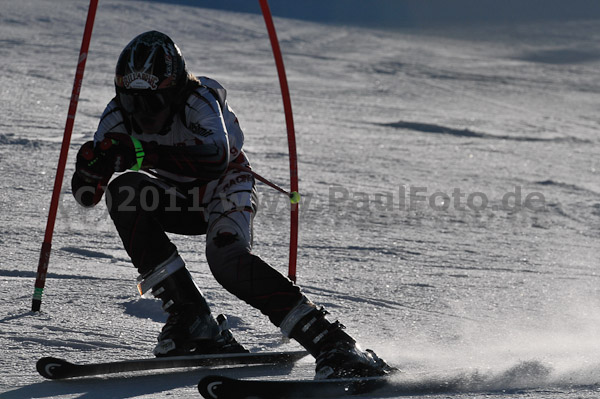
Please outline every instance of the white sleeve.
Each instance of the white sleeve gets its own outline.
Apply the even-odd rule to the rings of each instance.
[[[128,134],[123,118],[122,114],[116,103],[114,99],[107,105],[102,115],[97,129],[94,135],[94,143],[98,143],[104,139],[104,135],[109,132],[119,133],[123,133]]]

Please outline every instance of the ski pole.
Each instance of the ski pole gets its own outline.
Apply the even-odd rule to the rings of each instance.
[[[85,28],[78,60],[69,108],[63,138],[54,185],[44,239],[41,250],[38,266],[32,303],[32,311],[39,311],[41,306],[42,297],[46,279],[52,242],[53,233],[63,180],[64,174],[70,143],[83,77],[98,1],[99,0],[90,0]]]
[[[282,193],[288,196],[292,205],[298,204],[301,198],[300,194],[296,191],[289,192],[271,181],[255,172],[251,169],[242,165],[234,163],[231,163],[229,167],[252,174],[256,179],[260,181],[281,193]]]

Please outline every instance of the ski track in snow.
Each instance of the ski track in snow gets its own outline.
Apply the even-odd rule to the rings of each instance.
[[[405,371],[396,383],[407,388],[404,397],[478,398],[487,395],[510,398],[595,398],[600,377],[598,270],[600,207],[598,113],[600,24],[594,20],[456,29],[385,31],[276,19],[292,96],[298,144],[301,205],[298,281],[310,298],[327,309],[360,341]],[[289,178],[285,124],[275,67],[261,16],[155,2],[106,0],[100,3],[84,78],[55,231],[42,313],[30,313],[31,297],[88,2],[24,0],[3,4],[0,20],[0,55],[5,61],[0,100],[3,112],[0,124],[0,294],[3,298],[0,316],[0,398],[197,398],[196,383],[208,370],[182,370],[47,382],[35,372],[35,361],[42,356],[63,357],[78,363],[149,356],[165,317],[158,301],[137,296],[134,273],[103,204],[93,209],[80,209],[72,199],[69,183],[76,149],[91,137],[106,103],[113,97],[112,76],[119,51],[135,34],[152,29],[164,30],[180,45],[192,73],[214,77],[226,86],[246,134],[246,149],[256,171],[285,186]],[[172,236],[216,314],[226,313],[239,341],[256,350],[295,349],[263,315],[232,297],[214,281],[204,259],[204,238]],[[259,185],[261,208],[255,222],[255,252],[286,274],[289,218],[286,199]],[[256,378],[266,374],[288,378],[312,376],[312,361],[304,360],[292,370],[244,367],[219,370],[229,376]],[[545,206],[532,209],[514,206],[532,193],[542,194]],[[478,207],[483,194],[488,207]],[[451,196],[457,188],[463,197]]]

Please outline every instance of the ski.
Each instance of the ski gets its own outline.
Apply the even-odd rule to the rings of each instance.
[[[63,379],[77,377],[127,372],[174,368],[197,367],[209,367],[231,365],[274,364],[284,364],[293,363],[309,354],[305,351],[283,351],[277,352],[236,353],[199,355],[168,357],[147,358],[101,363],[76,364],[54,357],[44,357],[38,360],[36,366],[38,372],[43,376],[49,379]]]
[[[209,375],[201,379],[198,385],[199,392],[205,399],[220,399],[225,398],[230,399],[255,398],[270,399],[339,397],[369,393],[384,387],[390,383],[390,376],[374,377],[363,377],[323,380],[252,380],[231,378],[219,375]]]

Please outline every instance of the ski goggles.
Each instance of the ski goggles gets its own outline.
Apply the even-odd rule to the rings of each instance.
[[[118,92],[119,102],[124,111],[130,114],[139,114],[152,115],[161,111],[170,106],[174,96],[174,92],[171,90],[147,91],[127,91],[123,90]]]

